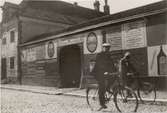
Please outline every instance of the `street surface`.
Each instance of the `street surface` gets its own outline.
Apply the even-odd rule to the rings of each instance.
[[[108,106],[108,109],[100,111],[91,111],[87,105],[86,100],[85,98],[71,96],[55,95],[51,95],[35,93],[27,92],[12,90],[5,89],[1,89],[1,113],[118,113],[113,103],[111,102],[110,106]],[[140,104],[138,109],[138,113],[167,113],[167,105],[163,104],[164,105],[158,104],[154,105],[146,104]]]

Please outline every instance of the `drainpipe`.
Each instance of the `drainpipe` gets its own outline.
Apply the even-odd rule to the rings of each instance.
[[[21,47],[19,46],[21,43],[21,37],[22,27],[22,23],[19,17],[20,16],[19,13],[19,11],[17,15],[18,29],[18,38],[17,51],[17,55],[18,61],[17,59],[18,67],[17,71],[18,77],[18,81],[21,86],[22,82],[22,68],[20,67],[22,67],[21,63],[22,65],[21,60]]]

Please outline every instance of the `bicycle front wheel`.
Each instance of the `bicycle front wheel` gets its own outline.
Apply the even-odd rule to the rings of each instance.
[[[92,109],[90,110],[94,110],[93,111],[98,109],[99,107],[99,101],[98,92],[98,88],[87,88],[86,93],[86,97],[88,106]]]
[[[118,88],[118,89],[114,95],[114,102],[116,107],[119,112],[124,112],[122,113],[126,112],[124,113],[129,112],[136,112],[138,107],[138,101],[137,96],[133,90],[127,87],[121,87],[123,88]]]

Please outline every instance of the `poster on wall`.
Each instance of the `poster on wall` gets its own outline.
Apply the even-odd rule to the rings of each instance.
[[[50,41],[48,42],[47,42],[45,46],[46,56],[45,58],[48,59],[57,58],[57,42],[55,41]]]
[[[92,54],[101,52],[102,46],[101,48],[102,42],[102,35],[100,31],[93,31],[85,34],[84,43],[84,54]]]
[[[28,48],[26,52],[27,52],[26,56],[27,54],[27,62],[31,62],[36,60],[36,48],[32,47],[33,48]]]
[[[136,21],[128,23],[122,24],[122,39],[123,49],[128,49],[137,48],[146,47],[146,28],[145,21],[143,20],[139,20],[141,21]]]
[[[110,43],[111,46],[110,51],[117,50],[121,50],[122,48],[122,36],[121,29],[121,25],[117,26],[115,26],[107,29],[106,32],[106,39],[108,43]]]
[[[37,46],[36,49],[36,56],[37,60],[40,60],[45,59],[45,55],[46,53],[45,49],[45,45],[39,45],[41,46]]]
[[[45,44],[39,45],[35,47],[25,48],[27,49],[22,50],[21,57],[22,61],[25,62],[32,62],[38,60],[48,59],[57,58],[57,43],[54,41],[50,41]]]
[[[148,47],[148,66],[149,76],[165,76],[163,75],[167,76],[167,45],[159,45],[161,46],[156,46]]]
[[[27,60],[27,54],[26,50],[22,50],[21,53],[21,60],[22,62],[26,62]]]
[[[88,34],[86,42],[87,46],[87,50],[92,53],[96,51],[97,47],[98,41],[96,34],[93,32],[92,32]]]

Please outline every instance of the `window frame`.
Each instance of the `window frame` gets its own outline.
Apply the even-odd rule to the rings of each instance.
[[[2,40],[2,45],[6,45],[7,44],[7,40],[6,37],[3,37]]]
[[[11,30],[10,33],[10,42],[13,43],[15,42],[15,30]]]
[[[10,69],[14,69],[15,67],[15,57],[10,57]]]

